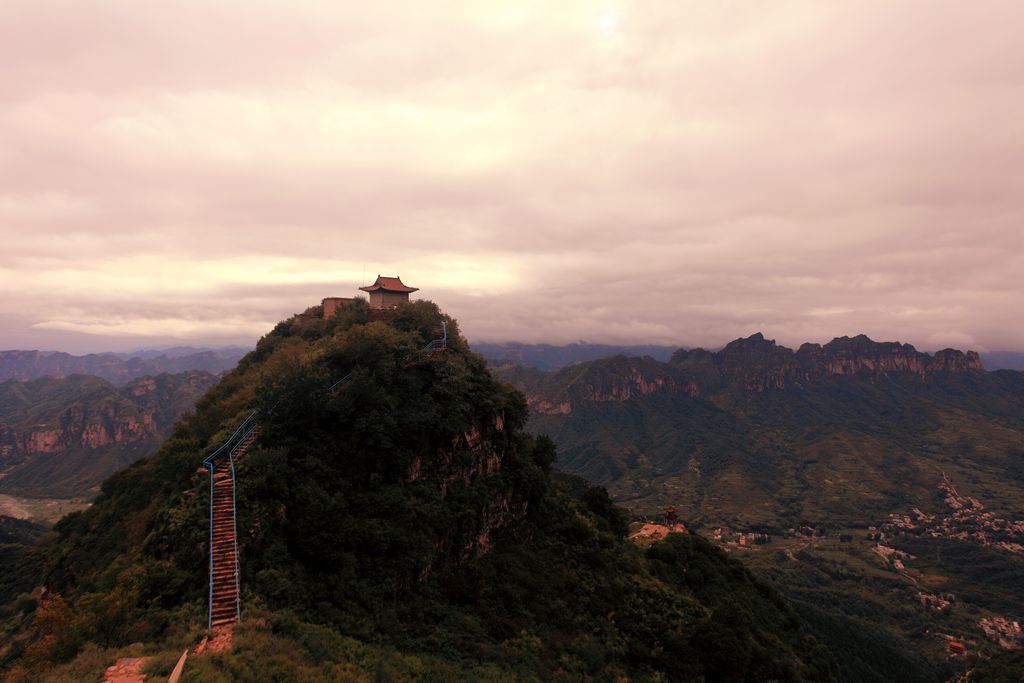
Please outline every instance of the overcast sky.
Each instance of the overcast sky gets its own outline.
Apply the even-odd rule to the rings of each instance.
[[[633,342],[715,346],[759,330],[789,345],[860,333],[930,349],[1024,350],[1024,3],[1013,1],[734,2],[626,0],[367,2],[274,0],[122,1],[2,0],[0,21],[0,348],[119,350],[169,342],[251,343],[279,320],[330,295],[348,296],[378,274],[397,275],[457,317],[470,340]]]

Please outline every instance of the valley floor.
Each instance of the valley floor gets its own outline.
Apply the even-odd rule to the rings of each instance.
[[[0,515],[31,521],[40,524],[51,526],[64,516],[73,512],[88,508],[91,504],[88,500],[79,499],[23,498],[4,494],[0,494]]]
[[[1024,569],[1016,554],[997,547],[987,551],[979,544],[956,539],[909,536],[878,539],[879,534],[851,528],[836,530],[827,537],[801,533],[765,542],[752,533],[737,533],[726,529],[704,530],[708,537],[791,598],[816,611],[849,617],[862,624],[869,624],[892,637],[891,644],[899,643],[941,667],[943,663],[955,670],[967,665],[959,663],[976,655],[984,659],[1000,651],[1024,647],[1018,616],[1019,600],[1012,597],[1014,587],[1024,574]],[[965,555],[975,559],[965,563]]]

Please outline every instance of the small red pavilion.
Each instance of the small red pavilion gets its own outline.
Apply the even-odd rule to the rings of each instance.
[[[359,288],[369,294],[370,309],[392,309],[399,303],[408,301],[410,293],[418,291],[418,288],[405,286],[401,281],[399,276],[385,277],[378,275],[375,284]]]

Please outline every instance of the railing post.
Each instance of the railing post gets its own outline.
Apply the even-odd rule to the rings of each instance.
[[[217,449],[204,458],[203,465],[208,467],[210,478],[209,539],[209,579],[208,602],[208,632],[212,633],[212,622],[215,557],[215,529],[214,525],[215,509],[215,477],[218,461],[223,462],[226,453],[231,477],[232,495],[232,520],[234,537],[233,542],[235,555],[233,572],[235,580],[236,621],[240,619],[240,576],[237,533],[237,514],[236,473],[234,465],[234,455],[245,439],[253,435],[257,427],[255,421],[259,411],[255,409]]]
[[[232,514],[234,550],[234,573],[236,593],[235,592],[236,608],[236,621],[240,621],[240,603],[239,566],[237,518],[236,481],[234,462],[233,458],[234,452],[229,452],[229,457],[231,473],[232,489]]]
[[[212,606],[214,571],[214,464],[208,464],[210,477],[210,513],[209,552],[210,556],[209,565],[209,584],[208,607],[208,633],[212,632]]]

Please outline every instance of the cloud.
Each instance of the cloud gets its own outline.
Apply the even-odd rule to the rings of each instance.
[[[448,1],[429,4],[212,0],[151,6],[113,1],[12,0],[0,7],[0,55],[7,66],[0,91],[0,302],[0,346],[65,343],[73,350],[145,335],[250,341],[276,321],[329,295],[346,295],[366,276],[396,272],[458,316],[470,337],[489,340],[654,342],[714,346],[757,329],[790,345],[859,333],[918,344],[1023,349],[1024,220],[1024,51],[1017,36],[1024,10],[1018,3],[859,3],[845,6],[804,1],[740,7],[693,2],[629,3],[604,0],[514,4]]]

